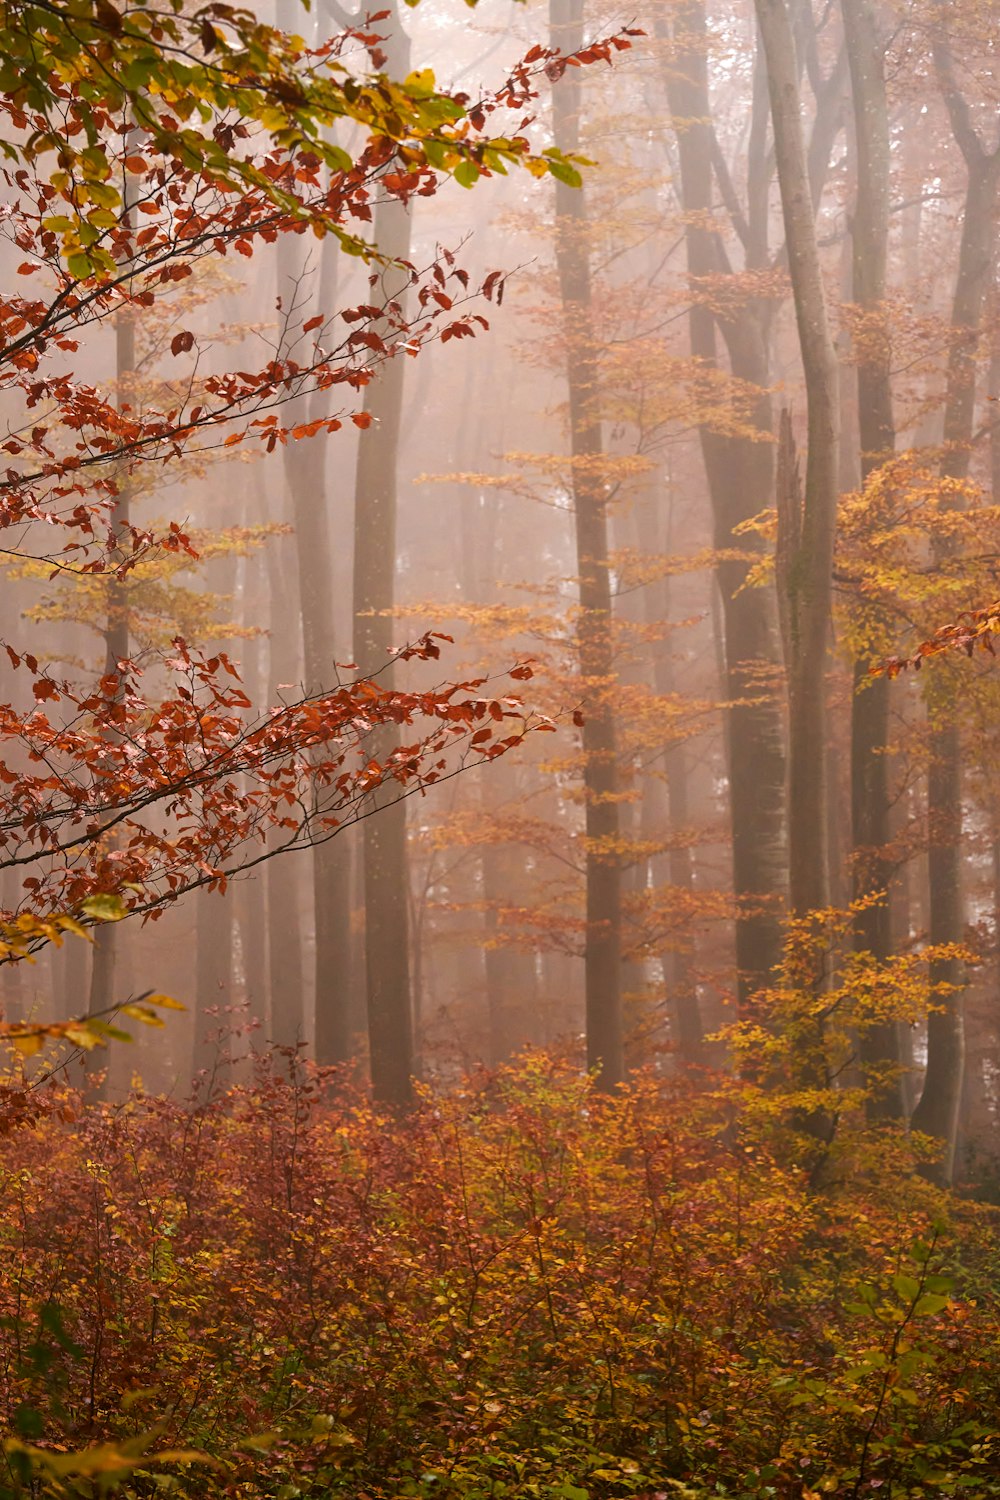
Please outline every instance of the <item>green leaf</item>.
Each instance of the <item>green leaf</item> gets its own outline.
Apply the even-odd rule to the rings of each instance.
[[[892,1278],[892,1285],[898,1296],[905,1302],[912,1302],[920,1296],[920,1283],[912,1277],[899,1273]]]
[[[567,161],[556,159],[548,159],[547,164],[550,174],[558,181],[575,188],[582,188],[582,178],[578,170]]]
[[[456,168],[454,172],[454,179],[461,186],[465,188],[471,188],[480,177],[480,170],[477,164],[470,160],[463,160]]]
[[[949,1296],[936,1293],[925,1293],[919,1299],[913,1308],[913,1316],[932,1316],[942,1311],[949,1303]]]
[[[113,893],[105,892],[88,896],[81,904],[81,911],[93,920],[107,922],[119,921],[127,915],[127,908],[121,897]]]
[[[77,281],[84,281],[90,278],[93,273],[93,265],[89,256],[82,252],[75,252],[67,257],[67,268],[71,276]]]

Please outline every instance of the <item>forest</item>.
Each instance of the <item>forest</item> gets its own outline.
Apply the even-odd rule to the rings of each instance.
[[[0,116],[0,1500],[236,1500],[906,1500],[1000,1494],[1000,712],[994,637],[1000,634],[1000,16],[991,0],[393,0],[351,10],[340,0],[2,0]]]

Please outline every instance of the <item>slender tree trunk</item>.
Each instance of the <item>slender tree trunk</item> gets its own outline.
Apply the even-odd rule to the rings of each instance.
[[[1000,145],[988,153],[974,128],[968,105],[958,86],[945,34],[935,38],[934,60],[955,137],[965,159],[968,175],[958,269],[951,316],[952,336],[947,373],[943,431],[942,476],[960,480],[968,475],[974,426],[977,357],[981,319],[992,268],[998,181],[1000,177]],[[965,935],[961,861],[962,805],[962,760],[957,708],[946,686],[942,700],[930,706],[932,725],[928,794],[930,937],[932,944],[961,944]],[[937,960],[931,967],[931,982],[944,986],[937,1008],[928,1016],[928,1061],[922,1094],[912,1116],[912,1127],[942,1143],[942,1157],[928,1171],[934,1179],[948,1184],[953,1176],[964,1072],[964,971],[958,959]]]
[[[295,533],[305,692],[313,695],[334,686],[336,656],[333,613],[334,583],[328,512],[327,443],[324,436],[290,441],[282,451]],[[343,1063],[351,1056],[350,990],[352,949],[350,927],[351,848],[348,840],[340,835],[316,844],[311,856],[315,935],[315,1059],[322,1064]],[[313,311],[332,319],[336,309],[340,245],[331,234],[321,245],[319,287],[314,298],[306,281],[308,257],[303,255],[299,237],[281,236],[278,248],[279,291],[286,314],[293,312],[296,323]],[[310,401],[297,401],[288,417],[291,423],[322,418],[329,405],[329,395],[317,390]],[[294,32],[302,10],[295,0],[279,0],[279,25]]]
[[[683,1062],[704,1062],[704,1030],[689,948],[674,948],[662,954],[661,965],[671,1017],[671,1035]],[[670,744],[663,754],[670,843],[666,864],[669,884],[676,889],[688,893],[694,886],[694,867],[691,846],[683,839],[690,825],[688,757],[684,741]],[[651,625],[659,621],[667,627],[666,638],[655,645],[653,661],[653,689],[659,697],[672,698],[678,693],[670,628],[673,601],[669,576],[657,586],[649,586],[643,592],[647,623]],[[657,514],[659,493],[647,492],[638,498],[635,505],[637,539],[641,554],[671,553],[673,527],[669,512],[666,526],[661,528]]]
[[[251,1028],[251,1047],[259,1047],[265,1035],[270,997],[267,947],[268,933],[265,873],[258,869],[239,882],[237,912],[244,972],[247,1021]],[[263,612],[264,559],[258,553],[252,553],[245,558],[242,594],[242,617],[244,626],[258,628]],[[241,675],[245,692],[252,703],[263,704],[266,697],[265,676],[262,666],[262,639],[256,635],[245,641],[241,657]]]
[[[865,315],[867,326],[858,360],[857,403],[862,484],[894,453],[895,441],[889,335],[885,299],[890,196],[890,142],[883,45],[878,33],[873,0],[843,0],[842,8],[851,77],[857,164],[857,190],[853,213],[852,298]],[[854,897],[859,899],[885,892],[883,899],[857,915],[854,946],[884,964],[892,955],[892,911],[888,893],[893,873],[886,854],[890,838],[890,800],[888,739],[891,684],[887,675],[871,676],[867,656],[855,661],[852,712],[851,778]],[[870,1117],[897,1120],[905,1117],[897,1027],[888,1021],[866,1031],[861,1044],[862,1063],[875,1074],[888,1063],[896,1075],[887,1087],[875,1087],[866,1106]]]
[[[119,937],[114,924],[99,924],[94,928],[88,1011],[91,1016],[106,1014],[114,1004]],[[128,658],[130,649],[129,609],[129,583],[111,574],[107,583],[107,612],[105,624],[105,676],[119,676],[119,662]],[[121,308],[115,317],[117,399],[120,407],[132,404],[135,399],[133,387],[136,364],[135,319],[130,308]],[[112,544],[108,560],[109,567],[125,559],[126,537],[131,518],[131,487],[129,474],[125,473],[121,478],[111,517]],[[105,1095],[106,1075],[99,1078],[94,1070],[106,1068],[105,1055],[94,1049],[83,1059],[90,1075],[87,1090],[89,1097],[96,1100]]]
[[[577,635],[585,719],[582,731],[585,793],[586,896],[585,994],[588,1066],[596,1069],[600,1086],[609,1090],[624,1078],[621,997],[621,881],[619,836],[617,748],[612,695],[615,677],[606,492],[602,469],[603,448],[601,422],[595,406],[599,377],[594,345],[593,312],[584,191],[556,182],[556,249],[566,350],[579,600]],[[581,95],[578,70],[570,68],[553,90],[553,129],[556,145],[564,152],[574,152],[579,146]],[[550,0],[551,42],[568,52],[581,47],[583,36],[583,0]]]
[[[538,985],[534,952],[515,946],[503,930],[502,915],[505,907],[516,904],[525,882],[525,851],[512,842],[486,842],[480,849],[480,872],[484,908],[482,932],[487,1020],[489,1065],[496,1068],[533,1040]],[[502,566],[500,543],[500,510],[496,498],[465,493],[458,503],[459,570],[464,601],[475,606],[497,602]],[[482,816],[518,806],[520,791],[518,768],[513,757],[504,757],[477,773]],[[476,425],[473,419],[477,392],[469,385],[457,426],[459,436],[458,471],[470,471],[476,464]]]
[[[804,497],[799,507],[789,487],[779,498],[779,600],[783,618],[789,693],[789,879],[792,911],[798,914],[825,907],[828,899],[825,763],[826,724],[825,666],[829,629],[832,562],[838,492],[838,413],[836,360],[828,322],[815,229],[814,213],[801,126],[801,106],[793,35],[786,0],[754,0],[766,59],[777,169],[799,340],[807,393],[808,441]]]
[[[737,902],[736,952],[741,1008],[762,985],[781,955],[781,917],[786,887],[784,726],[775,684],[781,666],[773,600],[765,589],[743,588],[750,563],[725,559],[716,566],[723,611],[727,694],[727,737],[734,890]],[[713,512],[714,542],[720,553],[756,546],[751,537],[735,535],[738,527],[772,503],[774,470],[770,437],[773,427],[763,309],[743,306],[720,320],[734,376],[760,388],[751,419],[762,440],[728,437],[702,425],[700,439]],[[677,10],[673,35],[676,53],[668,75],[668,97],[678,141],[688,271],[692,278],[706,278],[727,270],[717,230],[712,226],[714,142],[707,75],[707,32],[703,0],[686,0]],[[708,370],[717,367],[716,315],[695,293],[688,319],[692,357]],[[766,185],[752,178],[749,188],[748,258],[756,265],[767,262],[766,224],[760,223],[758,198],[767,199]],[[767,93],[755,99],[753,127],[767,126]],[[751,174],[764,156],[763,149],[751,149]]]
[[[364,888],[367,1015],[372,1088],[376,1100],[404,1107],[411,1101],[414,1058],[409,926],[409,872],[405,804],[390,785],[380,811],[364,820]],[[395,598],[397,475],[406,356],[399,354],[385,361],[365,391],[364,409],[372,421],[360,434],[356,480],[354,584],[354,658],[362,673],[378,673],[381,686],[392,687],[395,675],[390,652],[397,628],[391,614]],[[408,210],[395,199],[383,197],[376,204],[373,235],[380,251],[390,261],[381,270],[381,296],[404,316],[410,271],[393,263],[409,261],[412,222]],[[385,32],[386,72],[403,78],[409,69],[409,43],[395,2],[380,29]],[[394,726],[385,726],[373,737],[372,754],[382,765],[401,742]],[[402,337],[387,318],[378,331],[389,344]]]
[[[268,1040],[276,1047],[298,1047],[304,1040],[304,973],[298,875],[301,855],[291,854],[270,859],[264,867],[268,925],[268,951],[270,1006]],[[297,683],[299,676],[299,655],[290,622],[295,619],[294,594],[287,581],[294,562],[285,538],[277,537],[268,544],[266,557],[270,604],[269,659],[269,703],[276,704],[289,694],[289,685]],[[269,841],[274,849],[281,834],[274,834]]]
[[[232,969],[233,914],[231,898],[214,892],[200,891],[195,896],[196,936],[194,1041],[192,1060],[193,1082],[200,1098],[205,1099],[215,1086],[221,1066],[227,1061],[232,1017],[226,1013],[233,999]]]

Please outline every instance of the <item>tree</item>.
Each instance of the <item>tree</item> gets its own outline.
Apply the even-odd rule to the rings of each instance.
[[[399,82],[383,73],[378,34],[349,27],[315,49],[224,5],[163,19],[101,3],[92,14],[60,6],[9,6],[11,44],[0,78],[3,111],[11,124],[3,176],[13,200],[3,228],[41,292],[9,296],[0,308],[0,384],[20,415],[4,443],[8,464],[0,483],[0,523],[6,532],[30,522],[34,561],[107,581],[117,634],[98,684],[74,684],[8,644],[9,663],[30,677],[31,708],[4,707],[0,735],[40,769],[23,775],[4,764],[0,863],[27,872],[25,906],[36,913],[79,906],[94,891],[124,899],[116,914],[152,914],[201,885],[221,889],[232,874],[268,856],[260,841],[276,830],[280,849],[327,841],[347,822],[366,816],[378,794],[424,788],[451,771],[442,752],[463,738],[477,762],[519,741],[532,722],[515,702],[484,693],[481,679],[411,693],[387,688],[377,674],[320,687],[262,713],[248,702],[225,655],[202,655],[178,641],[169,651],[128,657],[124,611],[113,606],[132,570],[157,553],[195,557],[192,541],[177,522],[144,532],[128,512],[127,497],[141,472],[221,445],[262,444],[264,451],[336,432],[349,416],[329,411],[330,400],[368,387],[379,368],[433,338],[473,333],[477,322],[461,306],[475,291],[453,259],[405,269],[414,311],[404,321],[388,292],[338,315],[349,331],[336,333],[331,308],[299,324],[286,318],[273,357],[262,367],[200,376],[198,339],[183,326],[170,342],[181,372],[159,405],[128,398],[129,359],[123,359],[117,404],[64,367],[84,332],[115,321],[123,336],[209,256],[244,255],[286,236],[310,231],[379,266],[388,262],[355,228],[369,222],[369,180],[401,205],[454,171],[466,181],[524,163],[536,174],[576,175],[561,153],[533,154],[525,135],[489,135],[486,122],[500,110],[522,111],[551,55],[543,48],[515,68],[497,94],[476,100],[440,92],[427,72]],[[324,409],[304,421],[282,420],[281,408],[310,392],[324,393]],[[360,129],[355,156],[329,141],[329,126],[342,117]],[[387,725],[414,726],[424,719],[425,731],[372,756]],[[367,51],[373,71],[353,75],[340,58],[348,45]],[[435,659],[440,647],[429,637],[397,653],[399,660]]]
[[[776,161],[798,333],[807,393],[808,439],[804,493],[800,499],[789,421],[785,419],[777,485],[779,514],[778,587],[785,643],[789,701],[789,886],[791,909],[798,916],[827,904],[826,759],[824,672],[829,625],[832,562],[838,495],[838,411],[836,365],[819,262],[813,203],[802,133],[798,74],[793,33],[786,0],[756,0],[755,6],[766,59]]]
[[[969,472],[976,399],[976,357],[982,312],[990,280],[1000,172],[1000,140],[989,147],[977,129],[967,101],[958,83],[946,23],[942,23],[933,34],[934,64],[953,134],[965,162],[967,181],[957,273],[951,312],[952,336],[949,352],[944,405],[942,479],[962,482]],[[962,763],[959,725],[946,690],[943,701],[931,707],[934,726],[928,784],[930,935],[936,945],[960,945],[965,937],[961,863]],[[952,1181],[964,1071],[963,975],[961,961],[953,955],[942,960],[934,977],[946,989],[945,1003],[928,1018],[928,1063],[922,1093],[910,1123],[943,1143],[943,1156],[933,1172],[943,1183]],[[937,546],[939,562],[947,557],[947,542]]]
[[[586,876],[585,1002],[588,1065],[596,1068],[603,1087],[611,1088],[624,1078],[621,1002],[621,886],[618,796],[618,760],[612,692],[615,674],[607,515],[607,483],[598,399],[598,372],[595,358],[586,209],[582,189],[556,178],[556,256],[561,297],[569,397],[569,428],[579,595],[577,634],[584,706],[582,727],[585,799]],[[581,99],[579,74],[561,70],[553,91],[553,126],[557,147],[568,155],[579,148]],[[584,0],[550,0],[550,32],[553,46],[577,54],[583,45]]]
[[[857,403],[862,485],[892,454],[895,444],[890,352],[885,306],[890,196],[890,139],[883,45],[871,0],[843,0],[843,21],[851,76],[857,172],[853,222],[852,295],[859,321]],[[853,874],[855,900],[881,893],[881,899],[862,903],[857,920],[856,946],[884,964],[892,954],[891,912],[888,895],[891,872],[887,856],[890,804],[888,739],[890,687],[888,678],[870,674],[870,659],[861,654],[855,661],[851,754]],[[896,1028],[890,1023],[867,1031],[862,1052],[869,1066],[900,1062]],[[878,1116],[899,1120],[904,1112],[899,1074],[890,1088],[872,1097],[868,1108]],[[876,624],[884,626],[884,620],[876,610]]]

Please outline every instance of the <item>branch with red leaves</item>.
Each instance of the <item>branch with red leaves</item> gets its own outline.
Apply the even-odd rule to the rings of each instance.
[[[919,670],[925,660],[954,651],[963,651],[970,659],[978,649],[996,656],[994,637],[1000,633],[1000,600],[982,609],[963,612],[958,619],[941,627],[929,638],[921,643],[912,656],[888,658],[872,668],[873,675],[887,675],[892,678],[909,669]]]
[[[321,843],[384,806],[512,750],[529,734],[554,727],[514,696],[491,692],[488,680],[476,678],[418,691],[387,690],[371,678],[351,680],[320,694],[257,712],[239,686],[237,671],[223,654],[207,658],[176,642],[172,691],[154,705],[141,693],[141,669],[127,661],[85,695],[41,671],[33,684],[37,706],[27,714],[0,706],[0,867],[24,870],[22,911],[82,911],[95,892],[127,893],[128,914],[157,915],[165,905],[199,886],[223,891],[229,878],[277,854]],[[380,762],[369,749],[381,725],[413,728],[414,735]],[[397,660],[431,661],[449,637],[433,633],[399,651]],[[52,722],[46,704],[70,704],[74,717],[63,725]],[[7,648],[12,664],[38,673],[38,663]],[[526,681],[533,669],[522,662],[507,677]]]

